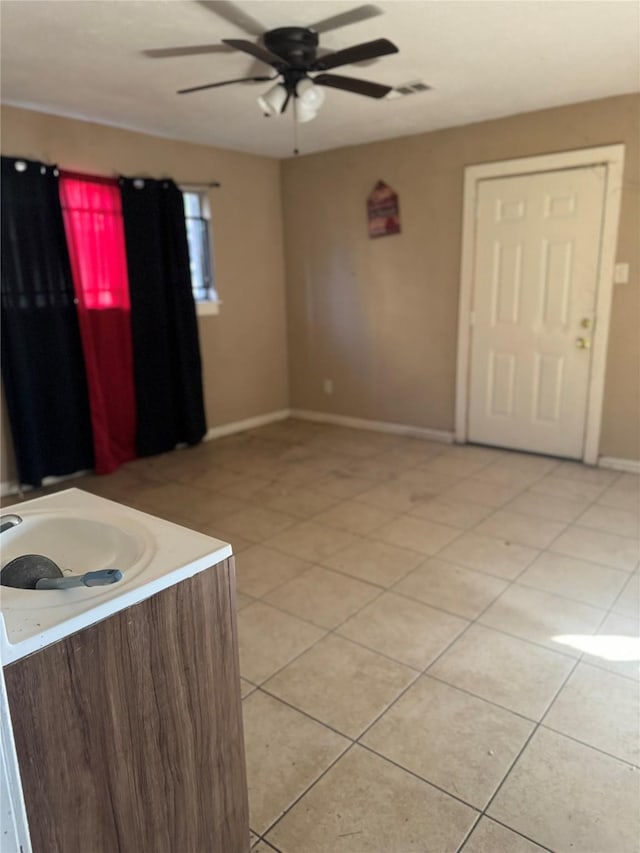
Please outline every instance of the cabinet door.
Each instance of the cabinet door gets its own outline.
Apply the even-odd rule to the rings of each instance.
[[[152,853],[242,853],[248,849],[248,813],[236,633],[233,560],[220,564],[4,669],[34,853]]]

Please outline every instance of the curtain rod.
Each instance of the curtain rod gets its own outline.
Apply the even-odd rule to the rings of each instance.
[[[87,178],[106,179],[114,178],[118,179],[123,176],[119,173],[113,173],[110,175],[100,175],[89,173],[75,172],[75,170],[67,170],[62,168],[56,163],[47,163],[43,161],[38,161],[44,165],[52,168],[56,171],[67,171],[72,174],[76,174],[80,175],[85,174]],[[190,182],[175,181],[180,186],[199,188],[221,188],[221,183],[217,181]],[[26,169],[25,158],[14,158],[16,162],[15,166],[17,171],[24,171],[24,168],[21,169],[19,164],[23,164]],[[140,180],[151,179],[149,176],[137,176]]]

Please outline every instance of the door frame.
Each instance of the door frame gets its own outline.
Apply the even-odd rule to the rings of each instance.
[[[596,321],[592,338],[592,354],[582,461],[588,464],[597,464],[600,438],[607,349],[609,333],[614,268],[616,256],[625,149],[625,144],[610,145],[469,166],[465,168],[458,329],[455,416],[455,441],[464,444],[467,438],[470,369],[471,309],[473,299],[477,196],[480,182],[485,180],[600,165],[606,166],[606,182],[597,286],[596,307]]]

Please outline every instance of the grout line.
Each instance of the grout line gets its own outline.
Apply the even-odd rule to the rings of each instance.
[[[483,818],[487,820],[498,824],[513,833],[525,839],[548,853],[554,853],[554,851],[534,839],[506,824],[497,818],[489,815],[480,814],[473,828],[468,833],[461,846],[457,849],[456,853],[463,853],[464,848],[468,842],[473,832]]]
[[[534,736],[539,730],[547,714],[579,665],[581,658],[578,658],[575,662],[558,688],[547,705],[545,712],[541,716],[540,721],[536,724],[520,750],[512,762],[492,796],[483,811],[483,815],[486,814],[501,790],[510,776],[513,770]],[[606,619],[605,615],[597,627],[600,628]]]

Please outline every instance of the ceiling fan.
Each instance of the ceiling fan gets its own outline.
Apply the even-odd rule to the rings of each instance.
[[[378,7],[370,5],[360,6],[318,22],[308,27],[296,26],[282,27],[265,31],[259,23],[233,3],[226,0],[199,0],[201,5],[258,39],[255,42],[243,39],[223,39],[221,44],[204,45],[147,50],[144,54],[152,58],[167,58],[209,53],[220,53],[238,50],[252,56],[257,61],[250,71],[262,72],[262,64],[270,66],[276,74],[253,73],[245,77],[190,87],[177,92],[181,95],[242,82],[268,82],[280,78],[279,82],[257,100],[266,116],[284,112],[293,97],[297,121],[307,121],[315,117],[318,108],[324,100],[324,91],[315,87],[329,87],[374,98],[384,98],[393,87],[351,77],[326,72],[341,66],[373,60],[399,51],[389,39],[381,38],[333,52],[319,49],[319,34],[344,26],[366,20],[383,13]]]

